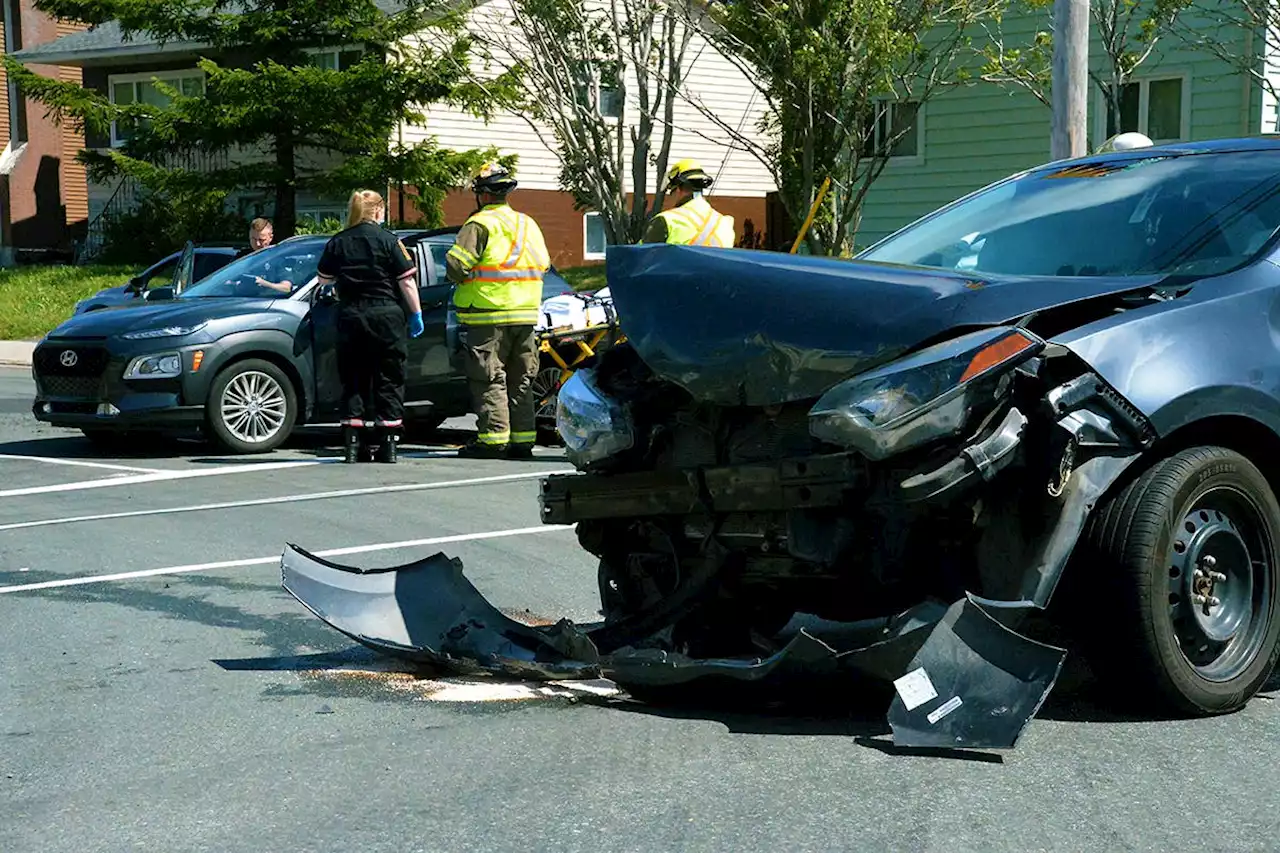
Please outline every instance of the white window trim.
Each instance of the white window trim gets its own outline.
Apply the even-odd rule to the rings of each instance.
[[[583,214],[583,260],[605,260],[607,255],[603,252],[599,253],[592,253],[588,251],[588,222],[590,217],[600,217],[600,213],[595,211],[588,211]],[[607,249],[607,234],[606,236],[606,251]]]
[[[874,102],[877,107],[882,104],[889,104],[889,122],[892,126],[892,113],[894,105],[899,102],[917,102],[916,118],[914,128],[917,135],[917,153],[913,155],[889,155],[886,165],[893,168],[904,166],[913,167],[925,164],[926,146],[926,123],[925,118],[926,104],[909,98],[896,99],[886,98],[877,98]]]
[[[1191,89],[1192,75],[1187,72],[1168,71],[1147,75],[1130,77],[1129,83],[1139,84],[1139,99],[1138,112],[1140,133],[1147,134],[1149,113],[1150,83],[1178,79],[1181,83],[1181,100],[1179,138],[1175,140],[1153,140],[1156,144],[1191,141]],[[1094,144],[1095,148],[1106,142],[1107,118],[1107,109],[1106,100],[1099,86],[1094,86],[1095,119],[1094,124]]]
[[[205,73],[200,68],[191,68],[166,71],[146,72],[109,75],[107,79],[108,97],[110,102],[114,104],[115,88],[117,84],[160,81],[169,85],[187,78],[199,77],[203,84],[205,80]],[[127,141],[119,138],[117,131],[117,124],[113,120],[110,131],[110,143],[113,148],[122,146]]]

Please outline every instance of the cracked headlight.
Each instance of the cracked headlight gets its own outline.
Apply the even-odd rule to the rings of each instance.
[[[120,337],[129,340],[139,340],[170,337],[179,337],[189,335],[205,327],[207,321],[189,326],[171,326],[126,333]]]
[[[604,395],[595,384],[594,370],[577,371],[559,391],[557,402],[557,429],[566,446],[566,456],[575,466],[584,467],[630,448],[634,445],[634,428],[630,417],[621,404]]]
[[[882,367],[844,381],[828,390],[809,412],[810,432],[818,440],[853,449],[874,460],[879,460],[963,430],[975,405],[991,399],[1006,369],[1036,354],[1043,346],[1042,340],[1023,330],[1000,327],[971,333],[927,348]]]
[[[157,378],[172,378],[182,375],[182,359],[180,354],[176,352],[159,354],[142,356],[133,359],[128,366],[124,375],[124,379]]]

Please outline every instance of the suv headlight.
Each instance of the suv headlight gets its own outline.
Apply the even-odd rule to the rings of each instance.
[[[1002,327],[975,332],[935,345],[877,369],[852,378],[830,388],[809,412],[810,433],[819,440],[853,449],[876,461],[963,430],[975,405],[991,398],[998,380],[1012,366],[1033,356],[1045,345],[1041,339],[1021,329]]]
[[[126,333],[120,336],[128,340],[139,340],[169,337],[179,337],[192,334],[206,326],[208,322],[201,323],[189,326],[171,326]]]
[[[631,418],[622,405],[603,394],[596,385],[593,369],[577,371],[559,391],[557,402],[557,429],[565,443],[567,457],[575,466],[584,467],[632,447],[634,443],[634,428]]]
[[[172,378],[182,375],[182,357],[179,352],[166,353],[136,357],[129,364],[124,375],[124,379],[157,378]]]

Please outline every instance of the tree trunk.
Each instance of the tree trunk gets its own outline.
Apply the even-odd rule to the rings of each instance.
[[[296,204],[296,170],[294,141],[291,135],[281,134],[276,137],[275,149],[277,172],[275,184],[275,218],[273,224],[273,230],[277,241],[284,240],[295,235],[297,225]]]

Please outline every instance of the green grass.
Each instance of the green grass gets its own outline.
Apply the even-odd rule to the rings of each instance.
[[[592,265],[557,270],[562,276],[576,291],[590,291],[602,289],[606,285],[605,264]]]
[[[0,340],[36,340],[71,316],[76,302],[104,288],[122,285],[138,270],[134,266],[46,266],[42,265],[0,269]]]

